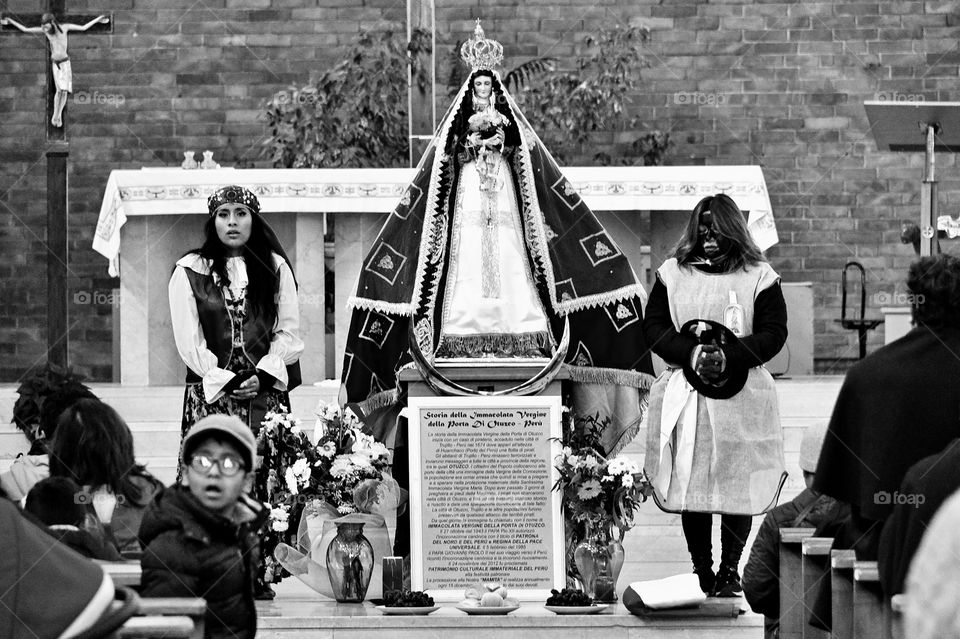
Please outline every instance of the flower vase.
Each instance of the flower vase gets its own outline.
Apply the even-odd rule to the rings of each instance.
[[[374,553],[372,545],[362,532],[363,523],[337,523],[337,536],[331,541],[326,554],[326,565],[335,600],[342,603],[359,603],[364,600],[372,575],[374,560]]]
[[[573,556],[582,585],[584,593],[591,598],[595,597],[596,591],[596,581],[602,568],[606,568],[608,564],[606,560],[606,543],[602,542],[598,533],[592,525],[588,523],[582,541],[574,548]]]
[[[617,602],[616,587],[625,559],[625,553],[623,545],[619,539],[611,535],[607,543],[606,549],[609,560],[609,569],[612,589],[611,587],[612,597],[606,602]]]
[[[625,555],[621,542],[614,537],[610,529],[600,533],[588,527],[584,540],[574,549],[574,560],[580,574],[585,594],[601,603],[617,602],[616,583],[623,566]]]

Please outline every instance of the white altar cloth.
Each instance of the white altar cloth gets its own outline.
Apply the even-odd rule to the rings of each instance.
[[[390,213],[413,177],[415,169],[215,169],[146,168],[139,170],[113,170],[108,177],[92,248],[109,260],[109,274],[119,276],[120,230],[129,216],[206,213],[206,198],[222,185],[237,184],[250,188],[258,197],[263,212]],[[720,192],[730,195],[743,210],[749,211],[749,228],[763,251],[778,242],[771,204],[760,166],[660,166],[654,167],[610,166],[606,167],[567,167],[562,170],[593,211],[650,210],[691,210],[701,198]]]

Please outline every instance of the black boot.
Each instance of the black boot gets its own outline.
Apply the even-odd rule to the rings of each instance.
[[[714,591],[716,576],[712,567],[713,561],[710,555],[704,556],[692,556],[693,566],[693,572],[699,577],[699,584],[702,591],[709,596]]]
[[[716,577],[713,591],[711,596],[718,597],[738,597],[743,595],[740,577],[737,568],[737,564],[732,565],[722,562],[716,575]]]
[[[713,592],[713,596],[720,597],[737,597],[742,596],[741,579],[738,570],[740,560],[752,523],[752,517],[741,515],[723,515],[721,519],[721,563],[717,573]]]
[[[712,524],[712,517],[711,513],[689,512],[682,512],[681,517],[681,524],[693,565],[693,572],[698,576],[701,589],[708,595],[714,590],[715,574],[713,570],[711,528]]]

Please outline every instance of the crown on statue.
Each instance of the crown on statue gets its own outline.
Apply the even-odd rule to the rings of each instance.
[[[462,59],[475,71],[482,69],[491,70],[500,65],[503,59],[503,46],[498,42],[486,38],[478,18],[477,23],[472,37],[461,46],[460,54]]]

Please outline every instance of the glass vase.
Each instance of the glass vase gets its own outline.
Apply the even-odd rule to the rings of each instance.
[[[625,551],[621,542],[617,537],[610,535],[607,545],[607,553],[609,560],[609,567],[612,597],[604,602],[617,602],[616,587],[625,559]]]
[[[362,532],[363,523],[337,523],[337,536],[330,543],[326,555],[326,565],[332,589],[336,600],[343,603],[359,603],[364,600],[372,576],[374,557],[372,545]]]
[[[585,537],[574,550],[574,558],[585,593],[599,603],[611,603],[617,601],[616,584],[623,566],[625,555],[622,544],[613,534],[610,527],[596,528],[588,525]]]

